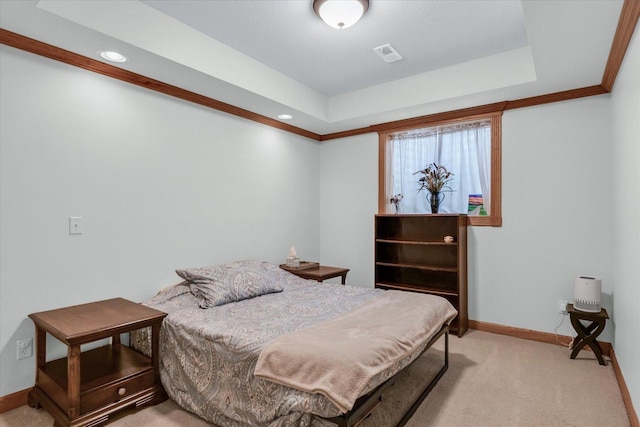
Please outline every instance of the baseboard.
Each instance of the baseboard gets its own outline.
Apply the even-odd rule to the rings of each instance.
[[[535,341],[559,345],[567,345],[571,342],[572,337],[514,327],[473,320],[468,320],[468,327],[471,329],[505,335]],[[628,389],[611,344],[607,342],[599,342],[605,355],[609,355],[623,399],[631,425],[631,427],[640,427],[640,423],[636,412]],[[591,351],[588,347],[587,350]]]
[[[28,398],[28,394],[31,388],[20,391],[4,396],[0,397],[0,414],[27,404]]]
[[[552,344],[568,346],[572,339],[570,336],[558,335],[551,333],[543,332],[520,328],[501,325],[473,320],[469,320],[468,323],[469,328],[472,329],[520,338],[535,341]],[[603,354],[608,355],[612,352],[612,347],[610,343],[598,341],[602,347]],[[587,346],[585,350],[592,351]]]
[[[611,360],[617,380],[619,385],[627,413],[632,427],[640,427],[640,422],[637,414],[634,408],[629,391],[619,366],[616,355],[614,350],[612,348],[610,355]]]

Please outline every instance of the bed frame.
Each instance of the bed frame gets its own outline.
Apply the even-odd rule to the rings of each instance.
[[[438,372],[425,389],[404,415],[397,427],[404,426],[436,385],[448,369],[449,363],[449,325],[443,325],[443,327],[432,337],[423,351],[408,365],[368,394],[360,397],[355,403],[353,408],[348,412],[339,416],[324,419],[337,424],[340,427],[355,427],[365,420],[383,400],[382,393],[395,384],[399,375],[410,367],[443,335],[445,340],[444,365]]]

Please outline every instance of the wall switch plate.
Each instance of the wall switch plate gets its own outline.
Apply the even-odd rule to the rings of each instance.
[[[83,218],[81,217],[69,217],[69,234],[82,234],[83,232]]]
[[[24,340],[17,340],[17,360],[28,358],[33,356],[33,338],[29,338]]]
[[[564,300],[558,300],[558,313],[561,314],[567,314],[567,306],[568,302]]]

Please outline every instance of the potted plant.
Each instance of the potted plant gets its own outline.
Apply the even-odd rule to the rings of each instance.
[[[431,207],[431,211],[433,214],[438,213],[440,203],[444,200],[443,190],[447,189],[451,192],[451,188],[447,185],[452,179],[453,173],[449,172],[444,166],[431,163],[425,169],[417,171],[413,174],[423,174],[418,180],[419,187],[418,192],[425,189],[429,192],[427,199]]]
[[[390,203],[392,203],[394,205],[396,214],[399,213],[399,205],[403,198],[403,194],[399,193],[390,198]]]

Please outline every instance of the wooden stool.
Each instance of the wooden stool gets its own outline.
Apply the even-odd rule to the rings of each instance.
[[[587,345],[592,349],[600,365],[606,365],[603,355],[602,349],[596,338],[601,334],[605,327],[606,319],[609,319],[606,309],[602,308],[599,313],[594,313],[581,311],[574,308],[573,304],[568,304],[567,311],[569,313],[571,322],[578,335],[574,341],[573,348],[570,358],[574,359],[582,348]],[[582,324],[580,320],[590,321],[591,323],[586,326]]]

